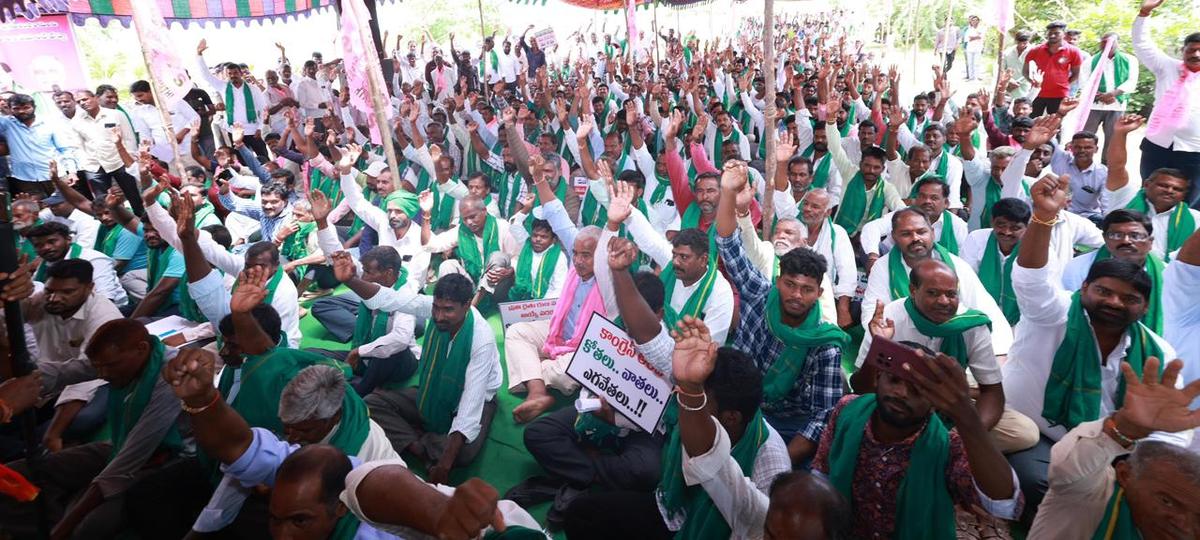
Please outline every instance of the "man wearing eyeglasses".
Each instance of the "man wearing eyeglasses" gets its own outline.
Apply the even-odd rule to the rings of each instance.
[[[1075,257],[1066,264],[1062,277],[1063,286],[1067,291],[1079,290],[1094,263],[1107,258],[1126,260],[1144,268],[1151,278],[1153,283],[1160,284],[1165,263],[1162,258],[1151,253],[1154,242],[1152,221],[1148,216],[1136,211],[1125,209],[1111,211],[1101,222],[1101,229],[1105,244],[1100,249]],[[1162,329],[1161,287],[1154,287],[1147,312],[1141,321],[1148,327],[1161,335]]]

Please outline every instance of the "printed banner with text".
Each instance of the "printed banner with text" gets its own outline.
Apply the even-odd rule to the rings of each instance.
[[[661,417],[671,393],[672,388],[663,372],[649,363],[637,349],[634,341],[618,326],[599,314],[594,313],[567,370],[568,375],[609,404],[614,409],[647,432],[653,432]]]

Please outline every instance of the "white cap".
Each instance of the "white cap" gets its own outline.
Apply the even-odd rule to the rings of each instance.
[[[364,172],[367,176],[374,177],[378,177],[382,172],[388,168],[386,161],[380,160],[370,162]]]
[[[251,190],[257,190],[261,187],[261,183],[257,177],[246,175],[238,175],[233,177],[230,183],[231,188]]]

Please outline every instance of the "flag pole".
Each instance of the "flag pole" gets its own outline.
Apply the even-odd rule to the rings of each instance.
[[[168,137],[171,147],[177,174],[183,177],[185,168],[179,150],[179,145],[171,121],[170,117],[161,98],[161,93],[158,80],[154,73],[150,56],[151,50],[145,46],[143,37],[145,30],[138,22],[139,17],[134,17],[134,25],[142,56],[155,105],[160,115],[164,130]],[[232,104],[226,103],[225,115],[233,115]],[[242,84],[251,84],[247,81]],[[191,134],[195,137],[199,134]]]
[[[401,178],[390,126],[386,112],[391,105],[384,95],[385,88],[380,88],[377,80],[374,74],[379,74],[382,79],[383,72],[380,63],[380,54],[376,47],[376,43],[369,33],[365,34],[360,32],[358,35],[367,65],[370,71],[366,78],[368,83],[372,105],[372,111],[391,175],[397,181]],[[352,1],[350,8],[360,22],[363,16],[370,17],[371,15],[358,10],[359,7],[366,7],[360,2],[356,4]],[[343,10],[348,6],[343,5]]]
[[[482,0],[477,0],[478,11],[479,15],[481,38],[481,45],[486,37],[483,8],[482,7]],[[481,95],[488,99],[488,85],[485,79],[486,69],[485,67],[480,77]],[[483,57],[481,53],[481,67],[486,65]],[[495,43],[493,41],[493,48],[495,47]]]
[[[774,191],[774,178],[777,166],[775,158],[776,136],[776,95],[774,32],[773,24],[774,16],[774,0],[764,0],[764,27],[762,39],[763,45],[763,72],[766,107],[764,113],[765,154],[763,158],[764,162],[764,189],[762,225],[761,235],[766,241],[770,238],[774,213],[773,195]]]

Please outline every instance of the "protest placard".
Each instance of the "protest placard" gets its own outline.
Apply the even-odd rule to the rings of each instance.
[[[578,196],[583,197],[587,193],[589,186],[589,178],[585,176],[576,176],[572,178],[572,187]]]
[[[546,51],[549,48],[557,44],[556,37],[553,28],[547,28],[540,30],[534,34],[534,39],[542,51]]]
[[[618,326],[599,314],[594,313],[567,370],[567,374],[586,388],[607,402],[611,407],[647,432],[653,432],[661,417],[672,390],[665,374],[650,364],[637,349],[634,341]]]
[[[548,320],[552,318],[558,299],[552,298],[523,301],[505,302],[497,304],[502,318],[502,322],[505,327],[518,322],[531,322],[543,320]]]

